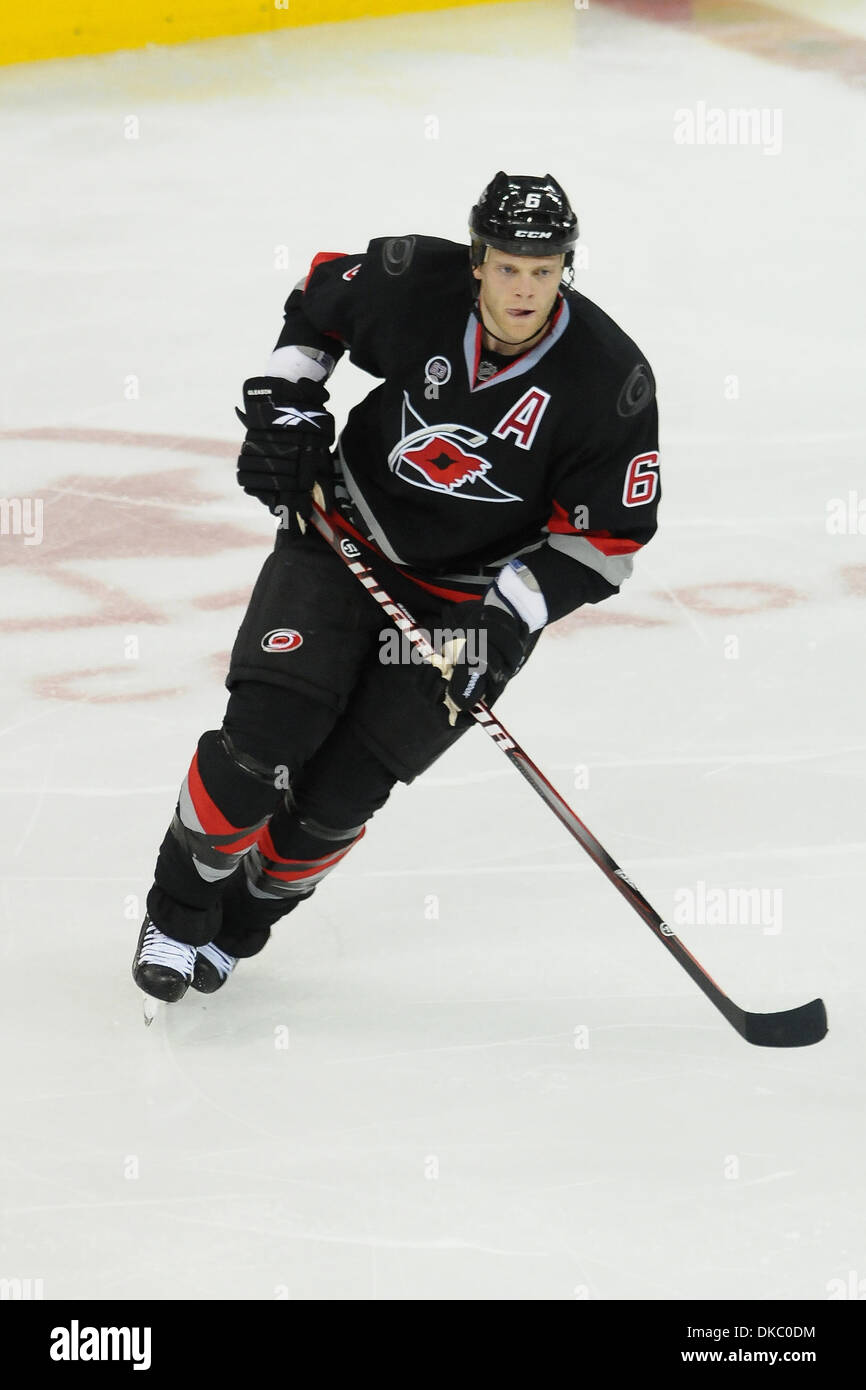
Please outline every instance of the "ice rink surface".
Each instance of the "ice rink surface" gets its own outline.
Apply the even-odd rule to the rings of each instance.
[[[866,583],[863,391],[864,88],[605,8],[545,0],[7,69],[0,73],[4,154],[0,496],[21,501],[21,526],[0,537],[2,576],[2,1098],[0,1277],[42,1279],[45,1298],[220,1299],[821,1300],[866,1292],[863,707]],[[264,369],[289,291],[317,250],[362,250],[371,236],[425,231],[465,241],[467,211],[496,169],[554,173],[570,192],[582,225],[577,285],[643,346],[659,380],[664,490],[660,529],[619,597],[558,623],[499,707],[500,716],[713,976],[745,1008],[770,1011],[824,996],[831,1032],[816,1048],[782,1051],[750,1048],[728,1026],[488,740],[474,732],[377,816],[365,840],[220,996],[190,995],[146,1029],[129,969],[155,856],[199,732],[221,721],[225,657],[272,535],[272,519],[233,482],[241,382]],[[765,144],[677,143],[677,121],[710,108],[768,111]],[[371,382],[345,362],[331,386],[339,421]],[[758,890],[751,921],[737,920],[738,890]]]

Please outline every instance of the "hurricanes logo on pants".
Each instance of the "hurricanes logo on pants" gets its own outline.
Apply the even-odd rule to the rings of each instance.
[[[410,484],[439,493],[487,502],[506,502],[523,500],[495,484],[487,475],[492,467],[489,460],[473,451],[487,442],[487,435],[458,424],[427,425],[410,403],[408,393],[404,391],[403,435],[389,455],[388,464],[394,474]],[[410,414],[420,427],[407,432]]]

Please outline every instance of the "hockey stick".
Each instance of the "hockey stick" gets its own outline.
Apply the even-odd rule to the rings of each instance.
[[[797,1047],[818,1043],[828,1031],[824,1002],[819,998],[792,1009],[769,1013],[748,1012],[732,1001],[676,936],[624,871],[619,866],[482,701],[468,711],[524,777],[702,991],[740,1035],[752,1045],[776,1047]],[[361,556],[360,548],[348,537],[339,535],[320,506],[315,502],[311,523],[421,655],[442,669],[444,660],[415,626],[410,614],[387,594]]]

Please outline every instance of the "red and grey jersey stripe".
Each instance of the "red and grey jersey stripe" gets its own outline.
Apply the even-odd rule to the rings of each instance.
[[[548,544],[552,550],[559,551],[593,570],[614,587],[618,587],[631,575],[633,568],[633,554],[641,548],[641,543],[627,537],[615,537],[607,530],[580,530],[573,525],[565,509],[554,500],[552,514],[547,524],[549,536]]]
[[[321,265],[333,260],[346,258],[347,253],[343,252],[319,252],[314,257],[311,263],[305,279],[299,283],[299,287],[305,290],[315,270]]]

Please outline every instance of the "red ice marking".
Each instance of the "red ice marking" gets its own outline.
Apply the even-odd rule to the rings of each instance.
[[[209,667],[221,678],[225,677],[230,665],[230,650],[212,653],[207,659]]]
[[[198,518],[190,508],[222,498],[222,493],[200,488],[196,470],[191,468],[125,476],[66,475],[41,487],[38,492],[45,500],[44,538],[39,545],[0,550],[0,563],[37,564],[41,571],[48,564],[95,559],[119,559],[158,556],[187,556],[191,553],[210,553],[262,544],[262,537],[233,523],[214,522]]]
[[[0,439],[12,439],[42,441],[50,440],[65,443],[79,443],[146,448],[152,450],[164,449],[216,457],[233,457],[238,454],[239,446],[231,441],[163,434],[153,434],[109,429],[50,427],[0,431]]]
[[[678,602],[689,608],[709,615],[722,616],[738,616],[773,609],[786,608],[804,600],[805,595],[792,588],[771,582],[751,581],[726,581],[684,587],[667,593],[663,591],[656,592],[656,597],[669,602]],[[734,598],[740,594],[747,602],[725,602],[725,597]]]
[[[693,0],[605,0],[615,8],[627,11],[647,19],[653,19],[668,22],[685,21],[692,18],[693,10]]]
[[[69,567],[69,562],[167,556],[185,557],[262,544],[261,537],[235,524],[200,520],[192,508],[222,498],[225,492],[201,487],[198,468],[186,468],[119,476],[68,474],[38,490],[46,502],[44,537],[38,546],[0,547],[0,565],[30,566],[41,578],[85,596],[92,601],[88,613],[57,613],[62,603],[51,604],[40,594],[31,616],[0,619],[0,632],[67,632],[77,629],[118,625],[167,623],[169,615],[150,605],[143,597]],[[0,431],[0,440],[21,440],[170,451],[222,459],[237,457],[238,443],[233,441],[105,429],[58,427]],[[44,698],[95,703],[117,703],[175,698],[185,692],[182,687],[90,693],[85,685],[97,678],[127,676],[129,668],[104,667],[50,673],[33,680],[34,693]],[[216,608],[245,602],[248,594],[215,595],[210,606],[206,595],[189,599],[199,606]],[[211,658],[222,674],[227,667],[227,657],[220,654]]]
[[[0,632],[22,631],[27,632],[46,631],[65,632],[72,629],[114,625],[147,624],[159,625],[167,621],[166,615],[150,607],[139,596],[128,594],[116,585],[103,583],[87,575],[66,569],[59,565],[47,564],[40,573],[40,577],[77,591],[92,599],[94,604],[90,611],[82,614],[69,613],[59,614],[52,612],[43,616],[0,619]]]
[[[788,67],[827,72],[860,86],[866,59],[866,40],[856,34],[826,25],[804,15],[789,13],[759,0],[741,0],[736,4],[719,0],[714,5],[705,0],[605,0],[608,5],[644,19],[679,24],[705,39]]]
[[[39,546],[0,547],[0,565],[27,567],[61,587],[77,591],[93,601],[88,613],[57,613],[43,598],[32,616],[0,619],[0,631],[66,631],[70,629],[134,623],[162,624],[168,618],[139,595],[126,593],[117,583],[109,584],[70,568],[70,562],[117,560],[145,557],[180,557],[262,545],[261,537],[233,523],[213,522],[197,518],[190,508],[221,498],[221,493],[201,488],[194,468],[126,476],[66,475],[39,489],[46,502],[44,536]],[[27,438],[46,432],[28,431]]]
[[[116,676],[121,673],[121,668],[114,667],[80,669],[55,675],[46,675],[35,679],[33,685],[35,694],[42,698],[84,702],[92,704],[135,702],[170,698],[175,699],[187,693],[180,687],[107,693],[93,693],[76,687],[78,682],[106,676]]]
[[[857,595],[866,595],[866,565],[860,564],[842,565],[840,572],[844,583],[850,593]]]
[[[199,609],[206,611],[216,611],[245,605],[249,601],[251,590],[248,586],[240,589],[226,591],[219,594],[205,595],[192,599],[192,604]]]
[[[622,612],[615,609],[611,612],[605,612],[601,605],[585,605],[578,610],[565,616],[549,626],[546,630],[556,636],[565,636],[588,627],[623,626],[638,628],[649,628],[673,624],[673,620],[669,618],[658,618]]]

